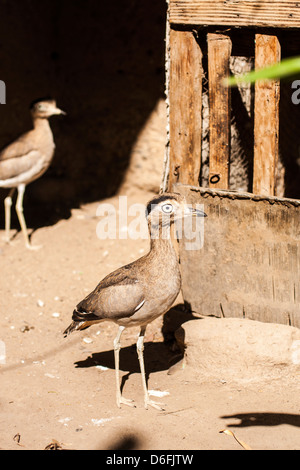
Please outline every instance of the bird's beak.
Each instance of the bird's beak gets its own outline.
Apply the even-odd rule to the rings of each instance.
[[[66,112],[65,112],[59,108],[57,108],[57,107],[53,109],[53,114],[62,115],[66,115]]]
[[[192,208],[194,207],[186,206],[184,212],[184,216],[201,217],[207,217],[207,214],[203,211],[198,209]]]

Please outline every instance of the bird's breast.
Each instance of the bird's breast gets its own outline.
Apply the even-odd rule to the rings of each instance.
[[[181,280],[179,268],[177,269],[173,269],[169,276],[155,275],[153,272],[152,279],[149,278],[147,284],[144,284],[145,298],[145,302],[137,312],[129,318],[123,319],[117,323],[126,326],[135,326],[149,323],[169,310],[178,296],[181,286]]]

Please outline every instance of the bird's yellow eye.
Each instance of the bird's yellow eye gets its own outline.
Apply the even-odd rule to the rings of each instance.
[[[172,204],[168,203],[166,205],[165,203],[162,207],[162,211],[168,214],[169,214],[173,212],[173,208]]]

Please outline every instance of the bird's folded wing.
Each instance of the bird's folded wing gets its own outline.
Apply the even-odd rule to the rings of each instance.
[[[6,180],[17,177],[22,174],[30,172],[32,168],[36,172],[40,171],[41,161],[41,155],[39,151],[35,150],[31,150],[26,154],[17,158],[12,158],[8,159],[0,160],[0,180]]]
[[[142,286],[137,282],[124,283],[111,285],[100,289],[97,289],[88,296],[76,307],[78,311],[86,313],[85,318],[101,319],[118,319],[131,316],[143,306],[145,300]]]
[[[26,133],[21,136],[13,142],[5,147],[0,153],[0,162],[6,160],[10,159],[19,158],[27,154],[31,151],[34,150],[33,146],[32,139],[29,138],[29,133]]]

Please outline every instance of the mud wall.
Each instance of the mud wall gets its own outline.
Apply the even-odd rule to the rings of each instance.
[[[166,5],[165,0],[138,0],[107,2],[91,0],[26,0],[11,2],[0,0],[0,16],[1,20],[0,37],[0,79],[6,83],[7,92],[6,105],[0,107],[0,149],[32,125],[28,106],[32,100],[49,95],[55,98],[59,106],[67,112],[67,117],[51,117],[51,124],[55,137],[56,151],[53,163],[43,178],[31,184],[25,196],[28,203],[73,206],[78,203],[96,200],[114,194],[121,185],[130,160],[132,150],[145,123],[164,95],[164,48]],[[3,192],[1,192],[0,204],[2,209]]]

